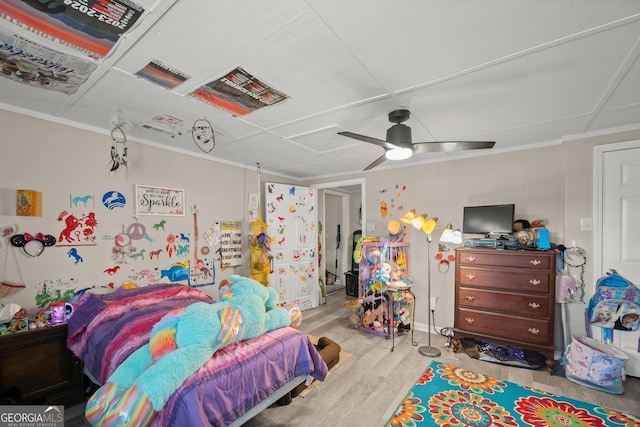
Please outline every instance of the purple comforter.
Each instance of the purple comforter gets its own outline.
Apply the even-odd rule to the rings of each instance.
[[[307,335],[293,328],[281,328],[252,339],[219,350],[203,367],[187,380],[169,400],[162,411],[155,416],[152,426],[225,426],[230,424],[279,388],[299,375],[309,374],[317,380],[324,380],[327,372],[327,366],[310,341]]]
[[[195,302],[213,302],[211,298],[198,289],[174,284],[160,284],[142,288],[130,289],[119,289],[113,293],[102,295],[92,295],[75,311],[68,324],[67,346],[76,356],[82,360],[87,371],[98,381],[103,384],[121,362],[138,348],[148,342],[152,326],[168,312],[179,307],[185,307]]]
[[[291,328],[280,328],[253,339],[235,344],[217,351],[207,363],[183,383],[153,420],[155,426],[187,425],[192,426],[225,426],[231,423],[285,384],[300,375],[309,374],[317,380],[324,380],[327,372],[326,365],[306,334]],[[76,310],[69,322],[67,345],[84,363],[89,372],[103,384],[125,358],[138,348],[148,342],[151,328],[168,311],[200,301],[212,302],[209,297],[198,289],[179,285],[155,285],[148,287],[129,290],[119,290],[111,294],[92,296]]]

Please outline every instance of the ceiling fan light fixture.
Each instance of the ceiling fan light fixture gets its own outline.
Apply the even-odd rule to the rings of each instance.
[[[402,160],[407,159],[411,157],[413,153],[413,149],[409,148],[396,148],[385,151],[385,155],[386,159],[391,160]]]

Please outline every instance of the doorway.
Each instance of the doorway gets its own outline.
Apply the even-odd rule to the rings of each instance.
[[[346,292],[346,279],[345,274],[351,270],[353,255],[352,241],[353,231],[361,230],[366,221],[365,214],[366,210],[365,197],[365,180],[363,178],[349,180],[323,183],[310,186],[318,191],[318,222],[323,225],[319,235],[319,277],[324,283],[328,294],[334,292]]]
[[[618,273],[638,286],[637,278],[640,277],[640,230],[635,223],[640,215],[640,140],[621,143],[608,144],[595,147],[595,177],[594,214],[595,224],[594,244],[595,258],[594,271],[595,279],[604,276],[609,269],[615,269]],[[625,368],[627,375],[640,377],[640,353],[637,346],[640,341],[640,330],[614,333],[612,344],[626,353],[628,357]],[[595,328],[594,337],[604,341],[601,328]]]

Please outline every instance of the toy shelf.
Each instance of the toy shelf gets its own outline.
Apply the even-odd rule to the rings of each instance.
[[[408,257],[409,244],[405,242],[392,242],[382,240],[376,241],[364,242],[361,249],[361,255],[359,267],[359,297],[362,301],[362,308],[359,329],[368,333],[383,336],[387,339],[396,335],[413,331],[414,297],[411,291],[411,280],[409,276]]]

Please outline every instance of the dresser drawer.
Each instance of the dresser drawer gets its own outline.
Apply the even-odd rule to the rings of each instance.
[[[489,310],[493,312],[500,312],[522,316],[549,317],[549,299],[547,295],[527,294],[518,294],[472,288],[460,287],[458,290],[458,305],[461,307]]]
[[[457,279],[460,286],[488,288],[521,292],[530,292],[544,294],[550,293],[550,273],[547,271],[542,271],[526,269],[511,269],[503,268],[499,269],[479,268],[474,268],[459,266],[457,272],[459,276]]]
[[[462,331],[487,335],[498,337],[502,339],[515,340],[529,344],[540,345],[553,345],[552,339],[553,335],[549,329],[553,327],[549,320],[512,316],[499,313],[491,313],[468,309],[459,307],[456,313],[455,324],[455,328]]]
[[[459,251],[457,261],[461,266],[470,265],[476,265],[505,267],[528,268],[547,270],[550,268],[551,261],[550,257],[556,255],[545,252],[538,253],[534,251],[530,252],[519,252],[501,251],[497,254],[495,250],[485,251]]]

